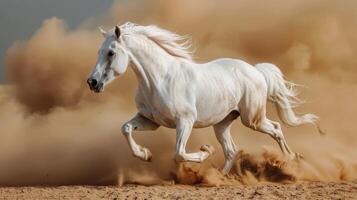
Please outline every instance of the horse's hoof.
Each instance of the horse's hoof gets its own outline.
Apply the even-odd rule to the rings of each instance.
[[[202,151],[207,152],[211,155],[214,154],[215,150],[213,146],[211,145],[202,145],[200,149]]]
[[[174,158],[174,161],[177,163],[184,162],[185,161],[183,157],[177,154],[176,154]]]
[[[148,152],[146,154],[146,160],[147,162],[151,162],[152,160],[152,154],[148,149]]]
[[[289,161],[299,161],[304,159],[304,157],[300,154],[295,152],[295,153],[290,154],[288,158]]]
[[[143,154],[144,155],[139,157],[139,158],[144,161],[150,162],[152,159],[152,154],[150,150],[144,147],[140,147],[140,150]]]

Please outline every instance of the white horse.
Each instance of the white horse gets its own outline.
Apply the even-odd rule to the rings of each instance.
[[[215,151],[211,145],[203,145],[198,152],[188,153],[185,148],[193,127],[198,128],[213,126],[215,134],[222,147],[226,159],[223,169],[223,173],[228,173],[233,165],[238,151],[230,132],[232,122],[240,116],[243,124],[252,129],[269,135],[277,142],[283,154],[293,158],[298,156],[289,147],[284,137],[279,123],[266,118],[266,105],[267,99],[275,103],[283,122],[291,126],[296,126],[307,123],[315,124],[317,116],[310,114],[296,116],[292,109],[292,105],[298,100],[293,89],[293,84],[284,80],[281,72],[274,64],[264,63],[253,66],[241,60],[227,58],[219,59],[206,63],[199,64],[194,62],[188,49],[190,42],[178,43],[186,38],[155,26],[143,26],[129,22],[107,31],[100,29],[105,39],[98,53],[97,62],[87,82],[92,90],[96,92],[102,92],[106,85],[125,72],[130,62],[138,81],[136,97],[137,114],[122,126],[122,131],[131,149],[133,155],[145,161],[151,161],[152,154],[148,149],[137,144],[132,135],[133,131],[155,130],[160,126],[176,128],[176,161],[184,161],[201,162],[208,158]]]

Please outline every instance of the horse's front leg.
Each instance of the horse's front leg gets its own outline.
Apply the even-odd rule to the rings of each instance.
[[[186,153],[186,146],[187,142],[192,130],[193,125],[193,121],[192,120],[184,119],[178,119],[176,123],[176,161],[182,162],[184,161],[201,162],[208,158],[210,155],[214,153],[214,148],[210,145],[202,145],[200,149],[201,151],[193,153]]]
[[[125,137],[134,156],[139,158],[142,160],[146,161],[150,161],[152,157],[150,150],[137,144],[134,139],[132,135],[133,130],[139,131],[152,130],[158,129],[159,125],[148,119],[138,113],[137,112],[136,116],[122,126],[122,132]]]

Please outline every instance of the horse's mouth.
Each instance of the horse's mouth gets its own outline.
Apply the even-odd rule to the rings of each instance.
[[[90,86],[90,90],[96,93],[100,93],[104,91],[104,84],[99,84],[98,86],[94,87]]]
[[[93,88],[93,91],[96,93],[100,93],[104,91],[104,89],[103,85],[101,85],[95,88]]]
[[[104,89],[102,88],[96,88],[91,91],[94,91],[96,93],[100,93],[104,91]]]

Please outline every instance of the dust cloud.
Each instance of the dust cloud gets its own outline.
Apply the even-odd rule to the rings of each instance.
[[[298,181],[324,181],[355,180],[357,176],[356,146],[357,136],[353,127],[356,111],[355,100],[357,96],[356,58],[357,48],[357,2],[350,0],[343,3],[331,0],[295,1],[274,0],[267,4],[260,1],[202,1],[170,1],[158,0],[154,1],[139,1],[115,2],[103,22],[88,21],[74,30],[67,30],[65,22],[56,18],[47,19],[34,35],[26,41],[17,42],[7,51],[6,64],[8,85],[1,88],[0,99],[0,185],[39,185],[136,183],[148,185],[177,183],[215,185],[240,184],[253,184],[260,181],[287,182]],[[321,136],[310,126],[283,129],[288,142],[294,150],[304,155],[304,159],[297,162],[286,161],[281,155],[276,144],[267,136],[247,129],[238,122],[233,125],[232,135],[242,152],[230,176],[223,176],[218,169],[223,163],[223,155],[211,129],[194,130],[188,145],[188,151],[197,151],[201,144],[213,144],[218,152],[204,164],[182,163],[176,166],[173,161],[174,151],[174,131],[166,128],[135,134],[138,143],[149,148],[153,154],[153,163],[145,163],[132,157],[128,147],[120,132],[121,125],[135,114],[134,97],[136,82],[131,70],[110,85],[103,94],[90,93],[85,81],[94,64],[102,37],[94,26],[101,25],[107,28],[126,21],[130,21],[142,24],[155,24],[181,34],[192,34],[196,53],[195,61],[201,62],[220,57],[231,57],[243,59],[253,64],[259,62],[271,62],[277,64],[290,80],[308,86],[301,88],[303,98],[306,102],[301,108],[297,108],[297,113],[310,112],[320,115],[320,122],[327,135]],[[277,121],[277,115],[270,106],[268,111],[270,118]]]

